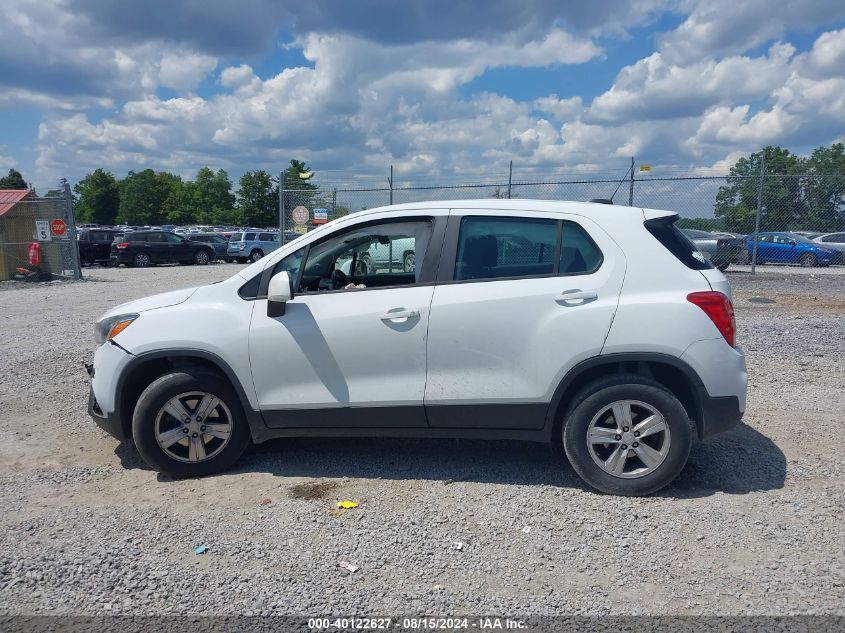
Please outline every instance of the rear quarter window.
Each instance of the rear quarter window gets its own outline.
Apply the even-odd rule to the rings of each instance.
[[[690,269],[697,270],[714,269],[713,265],[704,257],[695,245],[675,224],[678,219],[678,215],[674,215],[645,221],[644,226],[649,232],[654,237],[681,262]]]

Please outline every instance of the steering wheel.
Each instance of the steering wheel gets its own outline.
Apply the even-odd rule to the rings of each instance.
[[[343,272],[339,269],[336,269],[332,272],[331,277],[332,289],[342,289],[351,282],[350,278]]]

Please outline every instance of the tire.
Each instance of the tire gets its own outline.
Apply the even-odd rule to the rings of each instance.
[[[800,256],[798,261],[801,266],[807,268],[814,267],[818,266],[818,260],[814,253],[806,253]]]
[[[724,272],[725,271],[729,268],[729,262],[723,262],[716,265],[716,268],[720,271]]]
[[[143,252],[138,252],[133,257],[133,266],[135,267],[144,268],[150,266],[152,262],[150,257],[147,253]]]
[[[207,251],[203,250],[197,250],[194,254],[193,259],[193,263],[200,265],[205,265],[209,264],[212,258]]]
[[[686,463],[693,440],[691,424],[684,407],[672,393],[655,381],[632,374],[615,376],[597,381],[586,387],[573,401],[563,420],[561,439],[570,464],[585,483],[599,491],[610,494],[626,496],[642,496],[652,494],[672,482],[681,471]],[[615,419],[613,405],[629,402],[633,426],[618,425],[627,430],[624,434],[614,434]],[[663,418],[663,431],[656,425],[650,429],[649,439],[643,442],[633,435],[635,427],[656,412]],[[619,466],[621,460],[620,474],[613,474],[598,462]],[[588,434],[608,440],[607,444],[588,441]],[[650,466],[638,456],[642,455],[655,462]],[[617,453],[623,457],[614,460]]]
[[[159,472],[175,478],[203,476],[222,471],[236,462],[250,443],[250,431],[237,394],[225,378],[208,370],[187,368],[162,375],[152,382],[139,397],[132,420],[132,435],[139,452],[148,465]],[[212,396],[220,400],[209,413],[209,420],[216,420],[206,426],[201,424],[204,420],[191,419],[190,426],[184,424],[184,420],[178,420],[164,409],[178,399],[187,414],[196,413],[204,396]],[[201,432],[212,427],[217,428],[216,434],[225,435],[227,426],[224,422],[228,423],[228,439]],[[164,449],[158,438],[168,441],[176,437],[181,438]],[[183,429],[189,429],[182,436]],[[206,455],[204,460],[199,455]]]
[[[404,272],[408,273],[415,272],[415,252],[409,252],[404,254],[403,261],[403,268]]]
[[[264,252],[260,249],[255,249],[250,253],[249,260],[254,263],[264,257]]]
[[[367,276],[375,272],[375,267],[371,257],[366,255],[359,259],[356,263],[356,269],[354,274],[357,275]]]

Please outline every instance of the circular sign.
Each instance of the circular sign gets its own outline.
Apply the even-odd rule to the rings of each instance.
[[[292,213],[292,217],[295,223],[301,225],[305,224],[308,222],[310,214],[307,208],[303,206],[298,206],[293,209]]]
[[[57,236],[63,236],[67,230],[67,226],[65,222],[61,219],[53,219],[50,225],[52,233]]]

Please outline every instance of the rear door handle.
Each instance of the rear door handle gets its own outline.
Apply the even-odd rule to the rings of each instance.
[[[385,321],[388,320],[393,320],[415,318],[420,316],[419,310],[414,310],[403,308],[394,308],[381,315],[380,319]]]
[[[555,301],[568,305],[581,305],[597,299],[599,295],[594,291],[582,291],[578,289],[564,291],[555,297]]]

